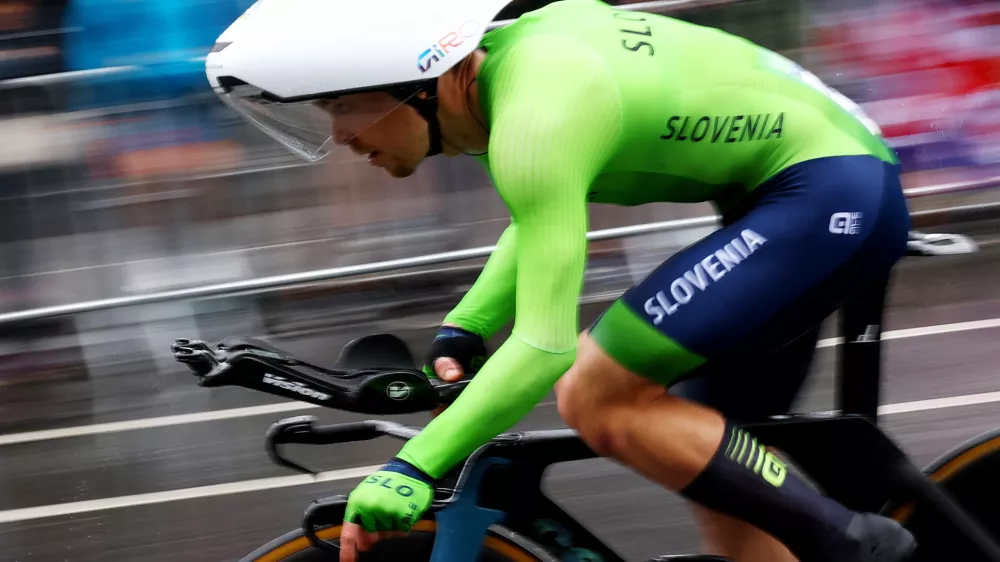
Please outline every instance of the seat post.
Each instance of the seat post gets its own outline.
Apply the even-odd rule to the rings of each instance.
[[[877,417],[881,386],[881,349],[880,340],[882,328],[883,310],[889,278],[885,278],[854,295],[840,310],[840,334],[844,341],[838,348],[837,372],[837,407],[844,414],[862,415],[877,425]]]

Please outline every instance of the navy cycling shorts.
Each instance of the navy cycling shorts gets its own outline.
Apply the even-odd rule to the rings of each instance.
[[[822,322],[854,294],[888,280],[891,269],[905,253],[910,221],[897,166],[869,156],[841,156],[815,159],[790,166],[757,188],[743,211],[725,215],[722,227],[668,259],[618,299],[591,327],[590,336],[619,363],[638,374],[671,387],[671,392],[719,409],[729,417],[740,418],[786,413],[808,373]]]

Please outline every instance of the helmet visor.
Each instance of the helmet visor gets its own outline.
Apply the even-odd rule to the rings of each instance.
[[[218,94],[224,103],[272,138],[300,157],[310,162],[319,161],[332,152],[336,146],[349,144],[363,133],[409,100],[409,97],[401,98],[382,92],[371,92],[343,95],[335,98],[290,102],[278,102],[264,97],[260,89],[249,86],[239,86],[227,92]],[[415,96],[419,91],[413,91],[407,96]]]

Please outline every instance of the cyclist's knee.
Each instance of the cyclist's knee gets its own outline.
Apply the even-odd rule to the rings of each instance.
[[[619,409],[627,408],[641,400],[643,396],[664,393],[663,387],[631,373],[608,356],[594,341],[585,334],[580,339],[575,363],[556,385],[557,405],[560,415],[569,426],[577,430],[585,441],[601,455],[610,455],[616,449],[617,433],[615,423]]]
[[[578,350],[578,357],[569,370],[559,379],[554,388],[557,400],[557,408],[562,419],[572,428],[582,431],[581,425],[586,420],[585,413],[589,407],[596,407],[595,415],[600,413],[600,397],[588,391],[587,382],[592,376],[590,371],[593,367],[585,361],[581,361]],[[582,338],[579,349],[583,346]]]
[[[586,376],[578,374],[582,370],[575,365],[560,381],[560,385],[557,389],[557,407],[560,415],[566,424],[577,431],[582,439],[599,455],[610,456],[615,448],[613,432],[608,422],[608,404],[593,393],[588,391],[585,383]]]

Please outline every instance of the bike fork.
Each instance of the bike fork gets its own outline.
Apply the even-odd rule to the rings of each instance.
[[[509,464],[509,460],[496,458],[485,458],[475,463],[453,502],[436,513],[437,528],[434,545],[430,562],[452,562],[460,560],[476,560],[485,537],[490,526],[502,522],[506,515],[504,512],[478,506],[479,489],[484,475],[494,465]]]

